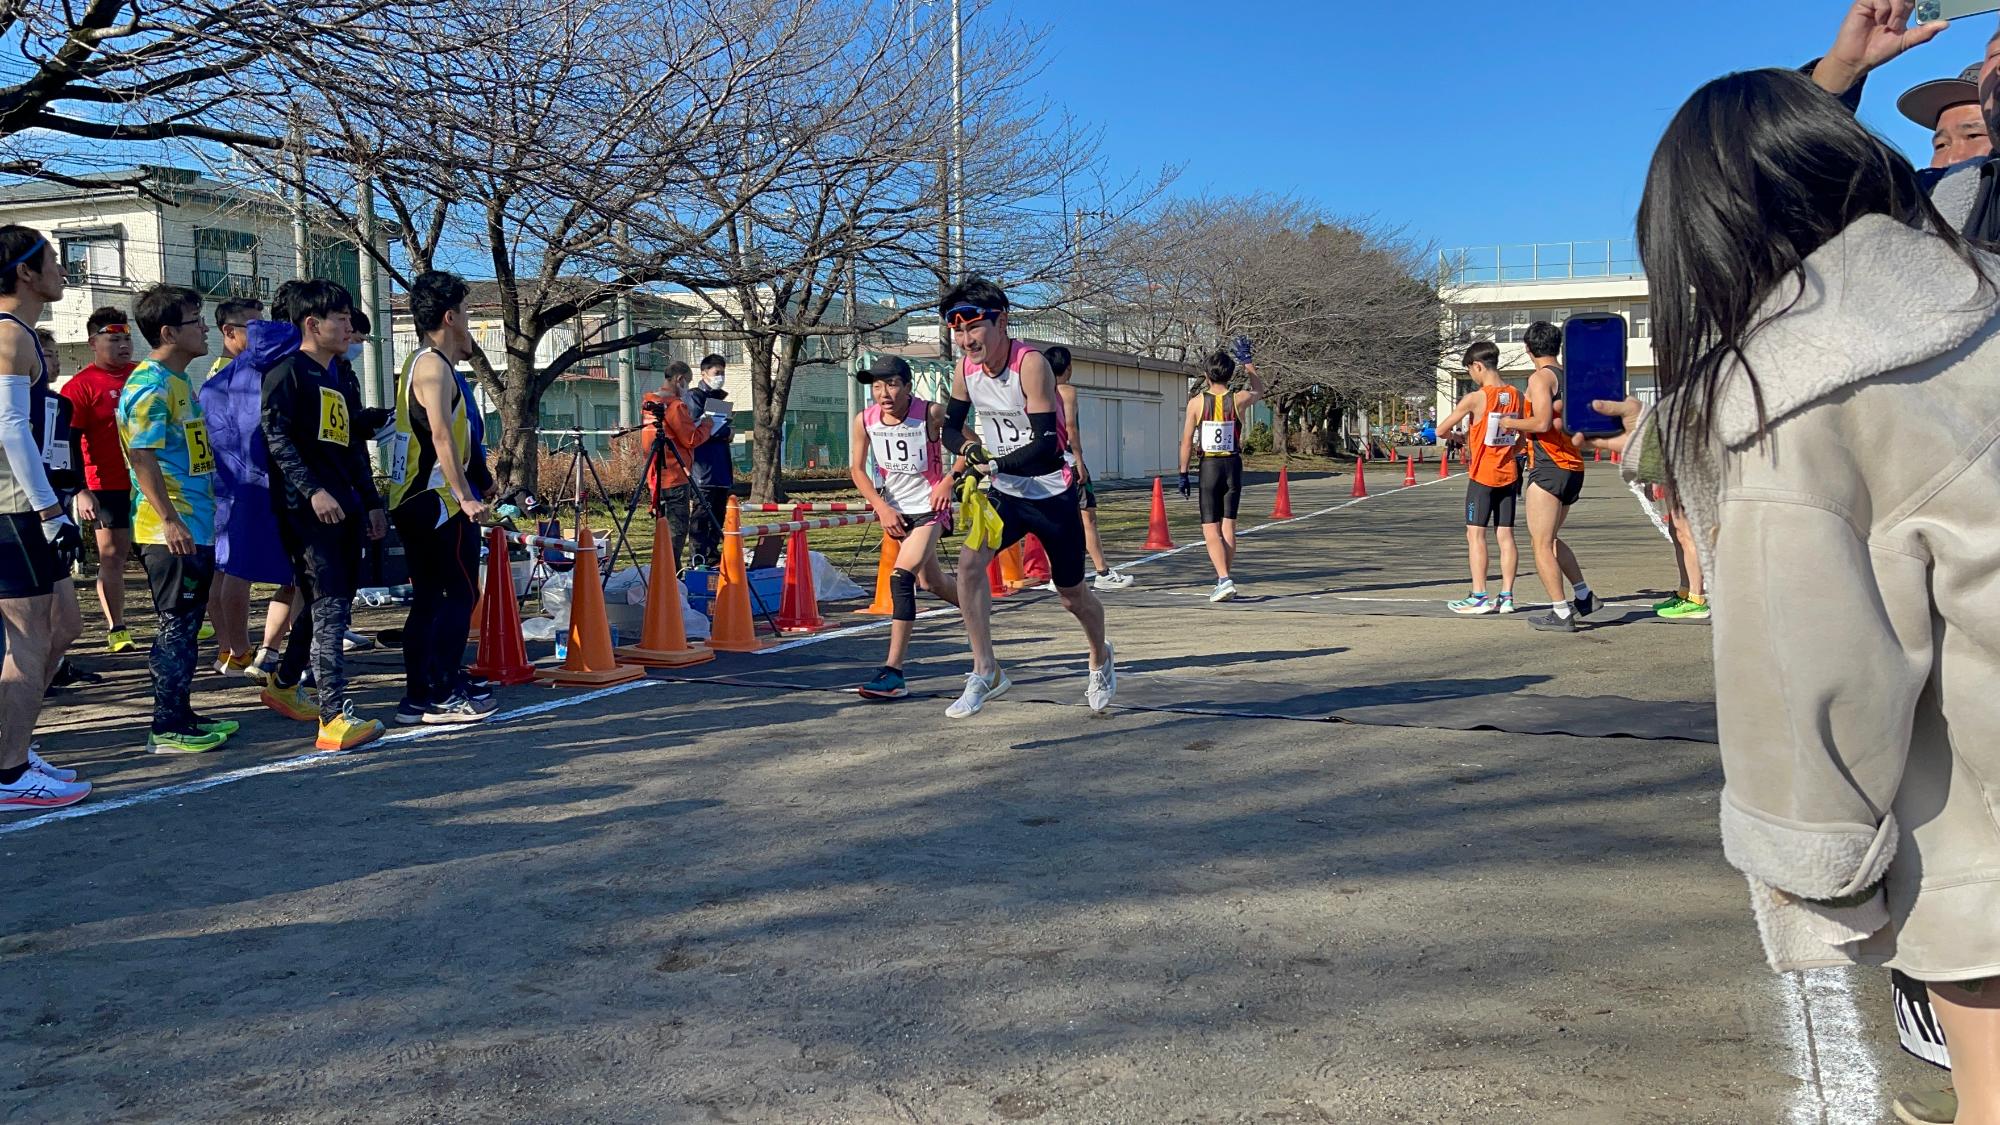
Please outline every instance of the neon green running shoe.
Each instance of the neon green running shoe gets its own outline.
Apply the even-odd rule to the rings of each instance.
[[[1711,616],[1711,609],[1706,602],[1698,602],[1688,599],[1668,608],[1656,611],[1661,618],[1669,620],[1708,620]]]
[[[110,653],[117,654],[130,651],[136,647],[134,639],[129,629],[120,629],[107,632],[106,647]]]
[[[215,629],[212,623],[204,622],[198,632],[198,641],[206,641],[212,639],[215,635]]]
[[[1668,610],[1685,602],[1686,598],[1678,592],[1655,604],[1651,607],[1653,613],[1663,615]]]
[[[227,735],[202,732],[197,729],[191,729],[163,732],[153,732],[148,735],[147,747],[150,752],[158,754],[198,754],[217,748],[226,741]]]
[[[226,738],[234,735],[240,728],[240,722],[233,720],[219,719],[196,715],[192,719],[195,728],[207,734],[219,734]]]

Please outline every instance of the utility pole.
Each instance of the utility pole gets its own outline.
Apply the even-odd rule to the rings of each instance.
[[[373,256],[375,233],[372,181],[364,176],[359,180],[356,200],[360,244],[357,249],[360,294],[356,295],[370,322],[372,339],[363,348],[361,382],[364,405],[372,407],[381,406],[390,396],[384,392],[391,385],[384,378],[387,368],[383,352],[384,341],[392,335],[393,326],[389,317],[385,316],[379,296],[377,264]]]
[[[952,208],[955,218],[954,247],[957,269],[962,274],[966,269],[963,160],[964,156],[964,118],[963,95],[962,32],[960,0],[952,0],[952,73],[953,133],[951,161],[953,178]]]
[[[308,226],[306,221],[304,180],[307,162],[302,126],[295,115],[288,130],[290,154],[295,163],[295,180],[292,195],[292,225],[293,229],[295,278],[303,280],[309,276]]]
[[[618,371],[619,428],[627,430],[636,424],[635,390],[636,386],[636,357],[634,348],[629,347],[617,353]],[[616,315],[620,337],[629,340],[633,333],[633,319],[629,292],[621,291],[616,300]],[[629,244],[629,225],[620,223],[617,236],[621,243]]]

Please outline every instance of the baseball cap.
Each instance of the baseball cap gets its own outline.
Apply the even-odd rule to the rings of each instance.
[[[912,370],[905,359],[891,355],[878,355],[867,368],[856,373],[857,380],[864,383],[871,383],[880,377],[897,377],[907,384],[913,381]]]
[[[1938,79],[1923,83],[1904,93],[1897,102],[1898,109],[1906,118],[1927,129],[1935,129],[1943,112],[1953,106],[1979,102],[1979,80],[1982,64],[1974,63],[1954,78]]]

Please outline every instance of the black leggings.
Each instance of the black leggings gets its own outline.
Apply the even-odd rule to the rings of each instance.
[[[1212,524],[1237,520],[1242,488],[1242,461],[1239,455],[1213,457],[1205,456],[1201,457],[1198,495],[1201,524]]]
[[[322,724],[340,715],[347,698],[343,643],[351,620],[352,601],[359,573],[365,527],[360,516],[351,513],[341,524],[320,524],[308,511],[303,516],[289,512],[280,515],[280,538],[291,561],[299,594],[294,600],[296,619],[276,678],[281,685],[298,684],[309,661],[316,677]]]
[[[409,568],[412,598],[406,621],[403,646],[406,671],[405,701],[419,705],[441,703],[451,695],[462,664],[478,592],[479,533],[461,511],[439,524],[443,501],[433,492],[409,501],[392,513]]]

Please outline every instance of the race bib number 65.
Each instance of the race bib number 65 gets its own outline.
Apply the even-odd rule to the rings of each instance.
[[[350,444],[351,423],[345,398],[339,391],[331,388],[320,388],[320,404],[318,440],[345,447]]]

